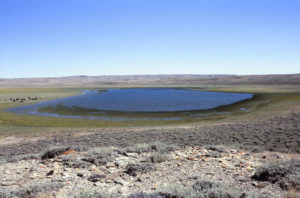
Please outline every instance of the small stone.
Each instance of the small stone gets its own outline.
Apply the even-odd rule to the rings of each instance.
[[[83,173],[77,173],[78,178],[79,177],[83,177],[84,176]]]
[[[45,175],[49,176],[54,174],[54,170],[51,170]]]
[[[243,178],[239,178],[238,181],[240,182],[244,182],[242,183],[247,182],[247,179]]]
[[[112,168],[115,167],[115,164],[113,163],[107,163],[106,167],[108,168]]]
[[[106,177],[105,175],[93,174],[95,175],[90,176],[88,179],[88,181],[95,182],[97,182]]]
[[[70,177],[70,174],[67,172],[63,172],[62,175],[66,177]]]
[[[246,169],[249,173],[250,172],[253,170],[250,166],[247,166]]]
[[[115,182],[111,180],[107,180],[104,182],[109,183],[113,183]]]
[[[193,158],[195,157],[190,156],[186,158],[189,160],[192,161],[196,160]]]
[[[15,182],[13,181],[4,181],[6,182],[2,182],[1,185],[4,186],[10,186],[15,185]]]
[[[127,185],[128,183],[125,181],[121,179],[114,179],[114,183],[119,184],[123,186]]]
[[[126,154],[130,157],[136,157],[134,158],[138,157],[138,153],[128,153]]]
[[[12,173],[8,170],[5,170],[4,172],[5,174],[9,174]]]
[[[152,190],[153,189],[154,191],[157,187],[157,184],[153,184]]]
[[[96,165],[92,165],[88,168],[93,171],[94,170],[98,167],[94,166]]]
[[[254,182],[251,183],[251,184],[256,187],[259,188],[263,188],[267,186],[268,184],[269,183],[263,182],[258,182],[260,183]]]
[[[196,176],[192,176],[187,179],[193,180],[197,180],[199,178]]]
[[[106,187],[106,184],[101,182],[95,182],[94,185],[98,187]]]

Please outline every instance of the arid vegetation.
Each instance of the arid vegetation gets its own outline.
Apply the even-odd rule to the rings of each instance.
[[[256,93],[253,99],[207,111],[206,113],[230,112],[230,114],[213,115],[200,119],[185,119],[173,121],[149,121],[115,122],[62,118],[53,118],[14,114],[3,111],[3,109],[51,99],[79,94],[83,88],[19,88],[0,88],[0,197],[92,197],[153,198],[244,197],[299,197],[299,182],[300,102],[300,88],[295,74],[290,79],[280,76],[268,76],[265,83],[256,83],[249,79],[263,79],[263,77],[209,77],[210,86],[200,86],[207,84],[198,77],[190,78],[189,82],[183,83],[181,87],[185,86],[194,79],[193,83],[203,82],[192,89],[203,90]],[[27,99],[22,102],[13,102],[13,99],[30,97],[38,100]],[[163,86],[167,85],[167,81],[160,78]],[[141,114],[129,116],[144,118]],[[278,85],[274,83],[277,79],[283,84]],[[72,115],[74,109],[66,112]],[[221,87],[217,82],[225,82]],[[241,107],[248,111],[240,111]],[[58,109],[64,113],[66,109]],[[172,82],[169,86],[176,86]],[[245,81],[251,81],[248,85]]]

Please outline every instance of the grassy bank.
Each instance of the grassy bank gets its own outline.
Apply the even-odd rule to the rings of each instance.
[[[34,129],[41,127],[46,130],[49,127],[121,127],[144,126],[182,125],[191,124],[208,124],[222,122],[226,122],[248,120],[256,117],[260,114],[271,113],[292,109],[299,109],[300,105],[300,92],[294,91],[298,89],[294,87],[288,89],[285,87],[266,87],[260,86],[258,90],[254,87],[241,87],[237,86],[233,87],[220,87],[208,88],[212,91],[242,92],[255,93],[255,98],[230,105],[221,107],[211,110],[194,112],[209,115],[196,118],[186,116],[184,113],[169,113],[158,115],[162,118],[167,116],[172,117],[179,117],[179,120],[143,120],[143,118],[155,117],[150,114],[134,113],[122,115],[130,119],[139,118],[132,121],[115,121],[89,120],[69,118],[60,118],[24,115],[19,115],[2,111],[4,109],[21,105],[33,104],[37,102],[80,94],[81,88],[39,88],[23,89],[19,88],[13,89],[0,89],[0,136],[11,134],[23,133],[18,131],[36,131]],[[62,109],[52,109],[54,112],[59,110],[63,114],[71,115],[80,113],[82,114],[89,113],[78,109]],[[29,97],[40,97],[41,99],[36,101],[12,102],[9,98],[26,98]],[[110,112],[108,116],[118,116],[121,112]],[[196,88],[200,90],[208,90],[206,86],[205,88]],[[247,110],[241,112],[241,107]],[[51,112],[51,108],[46,110]]]

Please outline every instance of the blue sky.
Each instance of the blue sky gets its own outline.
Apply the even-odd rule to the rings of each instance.
[[[13,77],[43,77],[81,75],[116,75],[139,74],[265,74],[300,73],[300,1],[296,0],[104,0],[0,0],[0,78]]]

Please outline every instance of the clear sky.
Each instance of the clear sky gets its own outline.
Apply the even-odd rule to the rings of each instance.
[[[81,75],[116,75],[139,74],[263,74],[300,73],[300,0],[294,0],[42,0],[0,0],[0,78],[13,77],[43,77]]]

